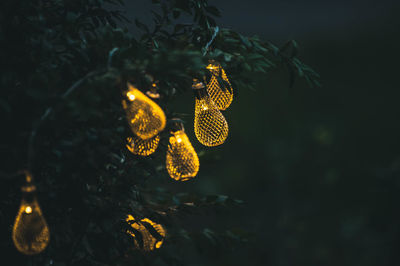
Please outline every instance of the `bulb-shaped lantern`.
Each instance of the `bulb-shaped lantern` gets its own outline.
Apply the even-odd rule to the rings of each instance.
[[[172,135],[169,139],[169,145],[166,157],[166,167],[170,177],[178,181],[186,181],[195,177],[199,170],[199,158],[187,136],[181,123],[177,124],[177,129],[171,132]]]
[[[223,143],[224,143],[228,135],[228,124],[225,118],[219,110],[213,101],[209,96],[205,88],[204,84],[195,80],[193,85],[193,89],[196,97],[195,104],[195,111],[194,128],[195,134],[200,143],[204,145],[209,147],[221,145]]]
[[[207,79],[207,91],[210,97],[218,108],[220,110],[225,110],[229,107],[233,100],[233,89],[231,84],[224,70],[219,63],[214,61],[210,61],[210,63],[207,67],[211,75],[208,81]]]
[[[128,89],[125,93],[125,99],[123,99],[122,104],[127,116],[128,122],[134,134],[138,137],[142,139],[148,139],[152,138],[165,128],[166,122],[166,117],[161,107],[139,90],[132,85],[128,83]]]
[[[131,137],[127,138],[127,142],[128,142],[126,146],[130,152],[131,152],[136,155],[144,156],[148,156],[155,152],[158,146],[160,140],[160,136],[156,135],[155,137],[148,139],[144,140],[135,136],[132,139]]]
[[[16,248],[22,253],[26,255],[34,255],[43,251],[48,245],[50,238],[50,234],[48,226],[44,218],[40,207],[35,196],[36,187],[33,185],[31,176],[28,172],[26,178],[26,184],[21,188],[23,195],[19,210],[14,223],[12,233],[12,238]]]
[[[151,251],[159,248],[162,246],[164,239],[166,235],[166,231],[163,226],[154,222],[147,218],[142,219],[139,221],[135,219],[132,215],[127,215],[126,222],[130,224],[131,228],[127,230],[127,233],[133,237],[134,241],[135,247],[139,249],[143,249],[145,251]]]

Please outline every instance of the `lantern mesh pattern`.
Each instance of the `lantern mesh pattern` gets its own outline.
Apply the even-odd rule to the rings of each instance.
[[[125,109],[129,125],[135,135],[142,139],[150,139],[156,135],[165,128],[166,122],[166,118],[164,113],[162,109],[158,105],[139,90],[130,84],[128,84],[128,90],[126,93],[126,98],[122,102],[123,108]]]
[[[199,159],[191,143],[184,130],[180,130],[172,133],[173,134],[169,139],[169,145],[166,157],[166,167],[170,177],[178,181],[186,181],[195,177],[199,170]]]
[[[43,251],[48,245],[50,238],[50,232],[39,205],[34,195],[25,195],[22,200],[21,204],[12,229],[12,237],[15,247],[22,253],[26,255],[34,255]],[[23,187],[23,191],[31,193],[36,189],[32,184],[27,186]]]
[[[229,80],[223,68],[218,64],[211,63],[207,67],[211,74],[211,78],[207,85],[207,91],[210,97],[214,102],[218,109],[225,110],[229,107],[233,100],[233,89]],[[221,78],[226,82],[224,90],[222,86],[219,82],[217,77]]]
[[[128,144],[126,146],[128,150],[132,153],[136,155],[143,156],[148,156],[155,152],[158,146],[160,140],[160,136],[156,134],[156,136],[150,139],[143,140],[143,139],[136,137],[131,138],[131,137],[127,138],[127,140]]]
[[[202,98],[196,98],[195,109],[194,129],[196,137],[203,145],[211,147],[220,145],[225,142],[228,135],[228,124],[225,118],[215,105],[213,101],[207,96],[203,96]]]
[[[141,249],[145,251],[151,251],[159,248],[162,246],[164,239],[166,235],[166,231],[163,226],[154,222],[147,218],[137,221],[132,215],[128,215],[125,222],[128,222],[133,230],[127,230],[127,233],[133,237],[135,246],[137,249]],[[154,236],[148,229],[150,227],[158,233],[158,237]],[[140,236],[136,235],[140,233]]]

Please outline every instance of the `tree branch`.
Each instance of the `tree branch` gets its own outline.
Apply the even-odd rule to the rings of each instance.
[[[55,107],[56,106],[51,106],[53,107],[48,107],[40,118],[40,119],[31,131],[28,143],[28,161],[27,166],[28,170],[31,170],[33,165],[34,153],[34,146],[36,137],[41,126],[49,117],[54,111]],[[105,70],[99,70],[95,71],[92,71],[87,74],[82,78],[77,81],[70,87],[60,96],[61,100],[64,100],[87,80],[92,77],[101,73],[105,72]]]

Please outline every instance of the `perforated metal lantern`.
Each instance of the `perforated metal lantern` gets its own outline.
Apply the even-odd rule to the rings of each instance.
[[[184,130],[183,125],[181,125],[178,129],[171,132],[172,135],[169,139],[169,145],[166,157],[166,167],[170,177],[178,181],[186,181],[195,177],[199,170],[199,158],[190,141]]]
[[[219,110],[208,94],[203,83],[195,81],[193,87],[196,96],[195,103],[195,111],[194,128],[195,134],[200,143],[206,146],[217,146],[223,144],[227,138],[229,129],[228,124],[225,118]]]
[[[158,147],[160,139],[160,135],[156,135],[155,137],[148,139],[143,140],[143,139],[136,137],[137,136],[127,138],[127,144],[126,146],[128,150],[132,153],[136,155],[143,156],[148,156],[154,153]]]
[[[27,172],[26,183],[21,189],[23,194],[20,206],[13,226],[12,237],[14,244],[18,251],[26,255],[34,255],[42,252],[47,246],[50,240],[50,232],[47,224],[35,195],[36,188],[32,181],[32,177]]]
[[[164,112],[158,104],[157,104],[138,89],[131,84],[128,83],[128,89],[125,93],[125,98],[122,102],[123,107],[126,112],[128,122],[131,128],[133,133],[138,137],[142,139],[149,139],[155,136],[165,128],[166,122],[166,117]]]
[[[213,101],[219,110],[225,110],[229,107],[233,100],[233,89],[224,69],[222,68],[220,64],[212,60],[207,67],[210,73],[209,79],[207,81],[207,91],[210,97]]]
[[[135,247],[142,250],[147,251],[152,251],[161,247],[163,243],[166,236],[166,231],[163,226],[154,222],[147,218],[142,219],[139,221],[132,216],[133,215],[128,215],[126,219],[132,229],[127,230],[127,233],[133,237]],[[148,231],[152,229],[152,232]]]

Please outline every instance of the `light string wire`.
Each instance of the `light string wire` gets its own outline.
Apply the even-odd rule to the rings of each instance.
[[[114,55],[119,49],[120,48],[116,47],[111,50],[110,51],[108,57],[107,67],[110,68],[111,68],[112,64],[112,60]]]
[[[214,32],[210,40],[205,46],[203,49],[204,49],[203,56],[203,57],[206,56],[211,45],[215,39],[219,32],[219,26],[217,26],[214,28]],[[196,89],[193,86],[191,87],[194,89]]]

